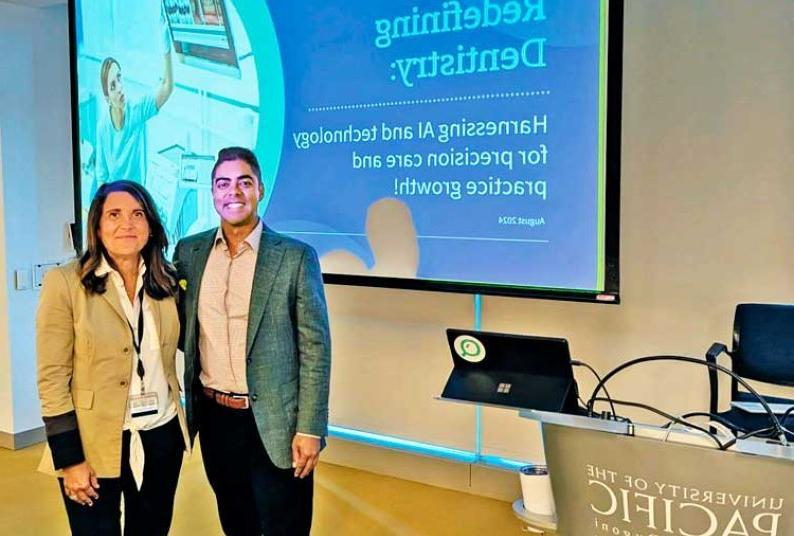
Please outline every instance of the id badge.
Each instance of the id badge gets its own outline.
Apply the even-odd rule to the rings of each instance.
[[[130,414],[132,418],[158,414],[159,404],[157,392],[149,392],[131,396],[129,400]]]

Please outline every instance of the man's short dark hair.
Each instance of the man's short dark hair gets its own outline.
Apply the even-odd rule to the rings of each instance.
[[[212,170],[211,178],[214,181],[216,171],[220,164],[224,162],[239,160],[246,162],[251,168],[259,182],[262,183],[260,167],[258,161],[254,152],[249,149],[242,147],[233,146],[221,149],[218,153],[216,161]]]

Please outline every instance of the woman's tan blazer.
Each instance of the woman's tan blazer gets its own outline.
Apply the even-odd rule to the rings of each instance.
[[[43,417],[57,417],[74,411],[85,458],[100,478],[120,477],[122,438],[134,354],[129,326],[117,294],[111,286],[102,294],[88,294],[78,278],[79,263],[74,261],[49,271],[44,279],[37,315],[36,332],[39,394]],[[180,327],[174,299],[152,300],[153,316],[158,329],[164,372],[177,409],[179,422],[187,445],[189,445],[186,424],[175,367],[175,356]],[[50,450],[46,448],[39,469],[56,475]]]

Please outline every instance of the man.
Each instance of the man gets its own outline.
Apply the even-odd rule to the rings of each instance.
[[[310,246],[272,231],[258,218],[257,207],[265,193],[256,156],[248,149],[232,147],[220,150],[212,175],[212,196],[222,222],[219,228],[188,237],[177,243],[174,259],[183,291],[180,302],[185,363],[185,395],[188,425],[193,438],[198,431],[206,474],[216,496],[221,524],[227,535],[308,534],[311,528],[313,473],[327,430],[330,359],[330,339],[322,280],[316,253]]]

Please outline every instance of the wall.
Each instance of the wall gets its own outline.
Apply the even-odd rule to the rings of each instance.
[[[32,290],[16,291],[14,284],[14,270],[30,269],[34,263],[62,259],[70,254],[64,226],[73,219],[71,168],[68,44],[65,6],[35,9],[0,3],[0,132],[2,147],[2,228],[5,245],[0,253],[0,263],[5,283],[0,294],[0,335],[7,333],[0,348],[0,405],[0,433],[17,434],[39,428],[41,424],[35,378],[34,319],[38,293]]]
[[[11,366],[9,336],[8,307],[8,294],[7,289],[4,285],[0,285],[0,433],[13,430],[13,407],[11,387]],[[5,222],[0,218],[0,273],[6,273],[5,236]],[[3,190],[2,186],[4,182],[3,168],[2,141],[3,137],[2,124],[0,124],[0,213],[4,213]]]

